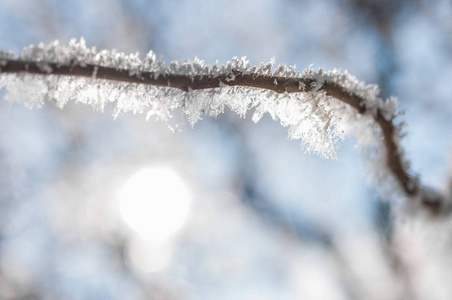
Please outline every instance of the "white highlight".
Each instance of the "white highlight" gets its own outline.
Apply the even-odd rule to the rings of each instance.
[[[119,197],[119,207],[121,215],[125,222],[144,239],[155,242],[161,242],[168,239],[182,227],[188,217],[191,201],[191,197],[188,189],[185,183],[173,169],[166,167],[156,167],[143,170],[137,173],[130,178],[120,192]]]
[[[143,273],[150,273],[162,271],[171,263],[173,254],[173,248],[171,244],[166,242],[162,243],[154,243],[148,240],[143,239],[139,237],[135,237],[128,245],[127,249],[128,259],[129,264],[135,269]]]

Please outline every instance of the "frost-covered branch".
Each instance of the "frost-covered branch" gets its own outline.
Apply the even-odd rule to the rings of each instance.
[[[79,42],[72,40],[68,45],[60,45],[57,41],[47,45],[42,44],[25,48],[17,57],[11,52],[0,52],[0,86],[7,86],[9,101],[22,101],[31,106],[40,105],[47,99],[62,107],[69,99],[90,104],[102,110],[108,102],[116,102],[116,114],[129,111],[136,113],[146,112],[149,117],[153,115],[165,120],[171,119],[171,112],[177,110],[193,124],[204,114],[215,116],[223,112],[226,106],[243,116],[254,107],[253,121],[257,121],[267,112],[275,119],[280,119],[282,126],[289,126],[289,137],[301,140],[306,151],[314,151],[326,157],[335,157],[336,140],[344,138],[346,133],[355,134],[359,142],[364,145],[372,159],[372,171],[376,180],[389,192],[397,191],[409,198],[416,199],[426,208],[435,213],[441,212],[443,203],[435,193],[426,193],[419,184],[417,179],[411,177],[399,143],[400,133],[394,121],[396,115],[394,98],[383,102],[376,86],[364,84],[346,72],[314,70],[308,68],[301,73],[295,72],[295,68],[283,65],[275,66],[273,61],[253,68],[245,58],[235,58],[225,66],[209,66],[199,59],[182,63],[174,62],[167,66],[157,59],[152,51],[142,61],[137,54],[128,55],[114,51],[98,51],[94,48],[87,48],[83,39]],[[30,95],[24,91],[37,85]],[[24,99],[24,94],[32,99]]]
[[[294,93],[318,91],[325,91],[326,95],[336,98],[353,107],[361,114],[366,112],[365,99],[353,93],[349,92],[338,84],[334,82],[325,81],[319,84],[315,78],[289,78],[277,76],[259,75],[247,73],[232,69],[231,73],[212,76],[177,74],[160,74],[156,72],[142,72],[134,74],[126,69],[119,69],[90,64],[80,65],[60,65],[56,63],[41,63],[30,61],[7,60],[0,69],[4,73],[18,73],[25,72],[31,74],[72,76],[102,79],[117,81],[151,85],[155,86],[176,88],[186,92],[193,90],[197,90],[213,88],[221,88],[227,86],[236,86],[251,87],[269,90],[279,93]],[[399,150],[394,137],[395,128],[391,117],[388,121],[384,116],[380,108],[376,110],[375,119],[381,128],[387,150],[387,164],[396,177],[407,194],[412,195],[417,191],[417,186],[410,182],[410,177],[403,168]]]

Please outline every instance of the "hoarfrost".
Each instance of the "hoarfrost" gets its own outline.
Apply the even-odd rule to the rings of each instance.
[[[375,135],[378,130],[371,116],[376,113],[377,109],[381,110],[387,120],[393,119],[395,112],[395,99],[386,102],[379,98],[378,88],[374,85],[365,85],[347,72],[306,69],[302,73],[296,72],[295,67],[282,64],[275,67],[275,59],[252,68],[246,57],[235,57],[224,66],[208,65],[197,57],[193,61],[173,62],[167,67],[151,50],[142,60],[138,53],[128,55],[114,50],[98,50],[94,47],[88,48],[85,41],[82,37],[79,41],[72,39],[66,45],[56,41],[46,44],[31,45],[21,51],[17,57],[12,52],[0,52],[0,88],[5,87],[7,92],[6,99],[12,102],[22,102],[28,107],[40,107],[48,100],[62,109],[68,101],[84,103],[102,112],[109,103],[115,106],[114,117],[129,112],[136,114],[145,114],[147,120],[154,118],[168,122],[175,115],[185,117],[192,126],[205,115],[216,117],[228,108],[243,117],[252,109],[252,121],[257,122],[267,113],[275,120],[279,120],[282,125],[288,127],[289,139],[301,139],[301,144],[307,152],[315,152],[327,158],[336,158],[337,141],[344,138],[347,133],[353,132],[352,128],[366,126]],[[140,77],[145,72],[151,72],[154,79],[169,75],[184,75],[193,81],[195,76],[213,78],[223,76],[218,88],[185,91],[168,87],[159,87],[143,84],[104,80],[97,77],[98,68],[96,67],[91,77],[84,77],[48,75],[13,74],[1,73],[1,67],[6,65],[7,61],[12,59],[20,61],[39,63],[40,68],[47,73],[51,73],[52,69],[49,64],[60,66],[82,66],[92,65],[127,70],[130,77]],[[272,83],[279,86],[277,78],[298,79],[299,93],[278,93],[260,88],[240,86],[232,86],[238,72],[242,74],[250,74],[254,77],[258,76],[275,77]],[[358,115],[356,111],[348,105],[325,94],[322,87],[325,82],[336,83],[348,92],[353,93],[365,99],[366,114]],[[305,85],[306,79],[313,80],[308,90]],[[363,144],[370,142],[361,137]]]

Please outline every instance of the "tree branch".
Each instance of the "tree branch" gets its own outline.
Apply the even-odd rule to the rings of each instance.
[[[366,113],[365,99],[358,95],[348,91],[335,82],[325,80],[320,88],[315,86],[316,78],[290,78],[266,75],[260,75],[232,70],[232,74],[221,74],[215,77],[199,75],[162,74],[153,72],[141,72],[133,75],[129,70],[90,64],[59,65],[58,63],[43,63],[10,59],[0,64],[0,73],[24,73],[44,75],[56,75],[93,78],[173,88],[185,91],[218,88],[226,86],[238,86],[259,88],[273,91],[277,93],[292,93],[309,92],[315,90],[323,90],[327,95],[346,103],[355,109],[360,114]],[[402,152],[399,148],[396,139],[397,130],[392,119],[386,120],[381,110],[377,109],[374,119],[380,128],[383,136],[386,153],[386,164],[403,192],[409,197],[417,195],[421,190],[418,181],[411,178],[403,164]],[[424,208],[435,214],[439,214],[442,210],[443,202],[437,197],[432,198],[423,194],[421,202]]]

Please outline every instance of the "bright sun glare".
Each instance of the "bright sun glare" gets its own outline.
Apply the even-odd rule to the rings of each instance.
[[[168,167],[154,167],[142,170],[131,177],[124,186],[120,192],[119,197],[119,206],[121,215],[125,222],[143,238],[157,242],[162,241],[169,238],[182,227],[189,214],[191,200],[191,196],[185,183],[175,171]]]

